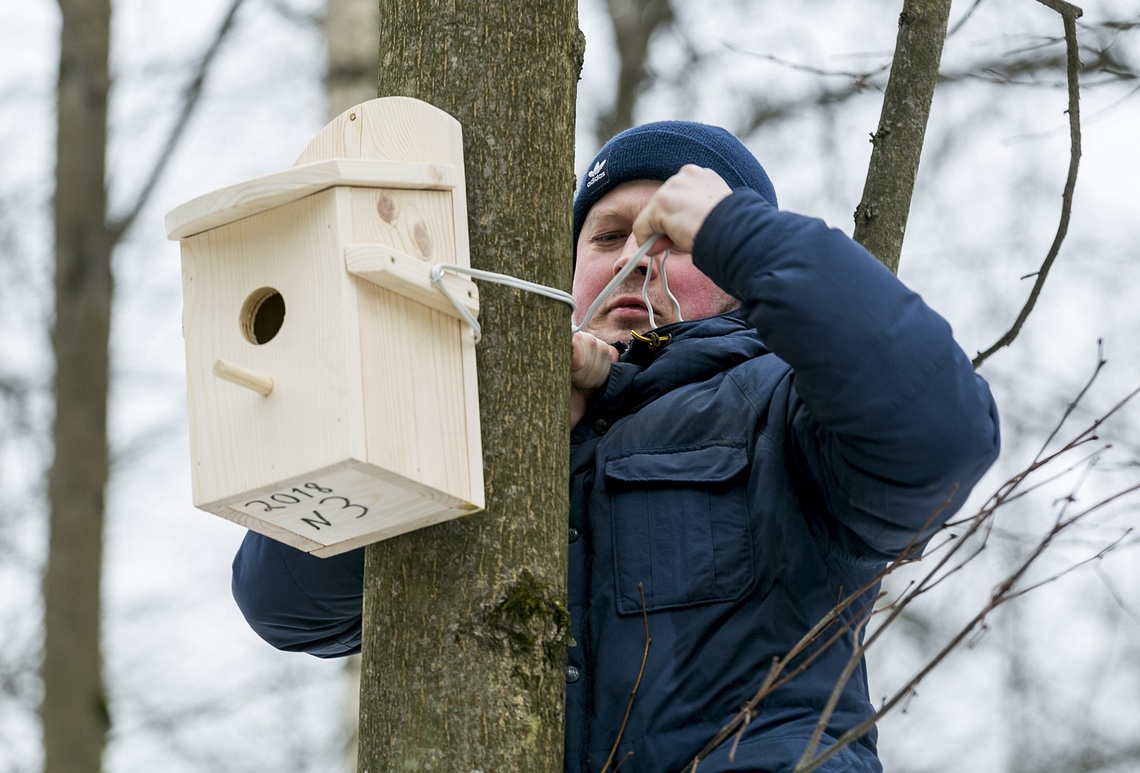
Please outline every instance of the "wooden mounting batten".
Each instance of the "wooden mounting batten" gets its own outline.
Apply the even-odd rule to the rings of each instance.
[[[380,286],[401,294],[438,311],[462,319],[457,309],[430,280],[432,265],[384,244],[362,244],[349,246],[345,250],[345,263],[349,273]],[[445,273],[441,280],[448,290],[476,318],[479,312],[478,289],[474,282],[465,277]]]

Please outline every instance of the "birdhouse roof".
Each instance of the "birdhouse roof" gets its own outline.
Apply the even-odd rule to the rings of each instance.
[[[299,165],[285,171],[256,178],[197,197],[169,212],[165,219],[168,239],[179,240],[254,215],[335,186],[428,190],[451,190],[461,183],[461,171],[451,164],[399,162],[354,158],[334,158]]]

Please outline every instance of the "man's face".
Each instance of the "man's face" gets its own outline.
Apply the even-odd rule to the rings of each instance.
[[[576,307],[573,322],[578,323],[605,286],[639,250],[632,234],[633,222],[662,182],[639,180],[622,184],[598,200],[587,214],[577,243],[573,290]],[[629,339],[631,330],[643,334],[650,329],[649,318],[641,291],[649,258],[644,258],[641,266],[629,275],[604,302],[585,330],[610,343]],[[683,318],[687,320],[714,316],[737,307],[739,301],[718,288],[710,279],[694,267],[690,254],[671,252],[665,264],[669,288],[679,302]],[[655,259],[652,278],[647,292],[658,326],[676,321],[673,307],[665,293]]]

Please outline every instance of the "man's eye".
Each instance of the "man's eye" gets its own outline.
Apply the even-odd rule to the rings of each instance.
[[[596,244],[603,246],[618,243],[624,243],[629,234],[616,232],[606,233],[598,234],[592,237],[591,241]]]

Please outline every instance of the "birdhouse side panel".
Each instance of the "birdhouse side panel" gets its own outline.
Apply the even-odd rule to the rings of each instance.
[[[336,188],[212,230],[183,241],[185,328],[195,505],[222,502],[365,455],[358,337],[352,280],[344,271]],[[271,380],[272,389],[267,395],[213,375],[219,360]]]
[[[360,294],[361,360],[366,382],[365,409],[369,461],[454,496],[480,509],[483,505],[482,460],[473,334],[470,328],[455,317],[434,310],[400,294],[363,282],[358,285]],[[457,229],[451,191],[412,191],[353,188],[352,193],[353,242],[383,244],[423,261],[425,278],[434,263],[468,264],[468,256],[457,252]]]
[[[368,461],[482,508],[481,486],[477,494],[471,472],[472,457],[476,457],[481,466],[481,445],[477,434],[471,435],[468,417],[467,381],[460,338],[465,330],[458,320],[380,288],[363,288],[361,295],[362,359],[368,393],[365,400]]]
[[[349,189],[351,197],[352,242],[357,244],[374,243],[386,245],[423,261],[426,267],[441,263],[457,263],[454,216],[452,209],[453,193],[446,190],[410,190],[354,187]],[[467,265],[467,255],[462,255],[463,265]]]

